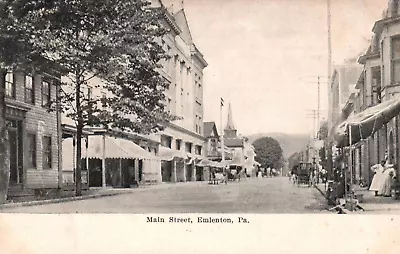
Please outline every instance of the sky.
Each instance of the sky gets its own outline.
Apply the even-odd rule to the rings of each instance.
[[[204,56],[209,65],[204,71],[204,121],[215,121],[220,127],[220,97],[224,98],[223,121],[225,126],[229,101],[232,106],[234,124],[240,134],[246,134],[278,132],[290,134],[311,134],[313,127],[312,110],[317,110],[318,94],[317,76],[321,76],[320,81],[321,118],[327,118],[327,85],[328,70],[327,5],[326,0],[184,0],[184,6],[194,42]],[[340,64],[347,58],[353,58],[366,51],[372,36],[372,27],[376,20],[380,19],[384,10],[387,6],[387,0],[331,0],[332,59],[334,64]],[[167,4],[175,2],[174,8],[181,6],[181,0],[166,0]]]

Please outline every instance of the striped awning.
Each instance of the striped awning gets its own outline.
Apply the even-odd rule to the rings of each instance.
[[[154,158],[154,156],[133,142],[129,140],[120,138],[116,138],[108,136],[97,135],[93,135],[88,137],[89,141],[88,148],[87,152],[83,146],[82,149],[82,158],[95,158],[99,159],[106,158],[111,158],[134,159],[150,159]]]
[[[337,147],[342,147],[350,145],[350,137],[349,139],[350,130],[351,128],[352,139],[351,141],[352,145],[357,143],[369,137],[373,134],[380,129],[393,118],[400,113],[400,97],[398,96],[371,107],[365,110],[350,117],[337,126],[334,133],[334,137],[337,143]]]

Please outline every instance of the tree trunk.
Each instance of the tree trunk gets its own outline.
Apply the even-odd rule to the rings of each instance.
[[[6,124],[5,113],[6,109],[5,100],[5,85],[0,83],[0,205],[6,202],[8,192],[10,176],[10,170],[8,142],[8,133]]]
[[[76,142],[77,140],[76,147],[76,170],[75,174],[76,192],[76,196],[81,196],[81,148],[82,138],[83,120],[81,104],[81,99],[80,97],[81,93],[80,89],[81,87],[81,83],[78,74],[79,73],[77,70],[76,75],[76,99],[75,97],[76,102],[77,122],[77,131]],[[76,69],[79,70],[79,68]]]
[[[82,190],[81,181],[81,152],[82,134],[82,125],[77,124],[79,125],[77,127],[77,131],[76,142],[77,140],[76,153],[76,177],[75,181],[76,183],[76,196],[81,196],[81,188]]]

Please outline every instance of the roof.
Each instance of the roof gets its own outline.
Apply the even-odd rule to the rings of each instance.
[[[182,31],[181,35],[183,39],[184,39],[186,43],[191,44],[193,40],[192,37],[189,26],[188,21],[186,17],[184,9],[182,9],[180,10],[174,14],[173,15],[174,18],[176,22],[181,29]]]
[[[218,130],[217,130],[215,122],[204,122],[204,136],[207,137],[212,137],[213,130],[215,132],[217,137],[219,136],[218,134]]]
[[[224,145],[228,147],[242,147],[244,146],[244,142],[243,139],[239,138],[226,138],[224,141]]]

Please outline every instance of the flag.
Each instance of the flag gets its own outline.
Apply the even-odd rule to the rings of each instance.
[[[224,100],[221,96],[220,100],[221,99],[220,103],[222,107],[223,105],[224,107]]]

